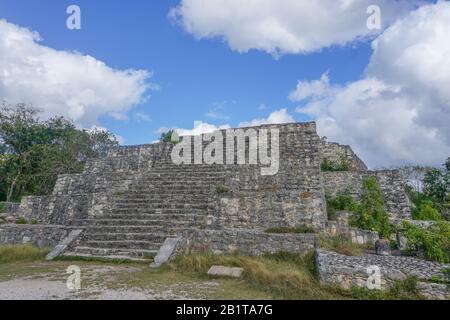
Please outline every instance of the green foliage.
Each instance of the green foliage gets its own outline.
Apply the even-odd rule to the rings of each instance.
[[[0,202],[0,213],[4,213],[5,209],[5,207],[4,203]]]
[[[230,189],[228,187],[224,186],[220,185],[222,186],[218,186],[216,187],[216,191],[218,194],[222,194],[230,192]]]
[[[327,172],[327,171],[331,172],[348,171],[350,167],[350,163],[348,159],[346,157],[342,157],[341,156],[340,161],[336,161],[330,160],[325,158],[322,162],[321,165],[321,169],[323,172]]]
[[[360,201],[353,212],[350,220],[350,224],[355,227],[367,230],[377,231],[382,238],[389,238],[392,231],[389,221],[389,216],[385,209],[383,196],[379,185],[375,177],[370,177],[363,182],[363,188]]]
[[[437,221],[442,220],[442,216],[440,212],[436,209],[434,207],[434,203],[430,200],[425,200],[420,203],[419,207],[412,211],[413,219],[416,220],[426,220]]]
[[[335,197],[332,196],[328,193],[325,194],[327,206],[327,211],[329,220],[335,220],[337,211],[345,211],[352,212],[356,210],[357,204],[351,195],[350,190],[338,191]]]
[[[411,253],[423,252],[425,258],[429,260],[436,261],[443,263],[447,263],[450,262],[450,225],[443,221],[435,223],[429,227],[425,228],[413,225],[407,222],[403,222],[404,235],[407,240],[407,250]]]
[[[317,231],[313,228],[306,226],[300,226],[296,227],[286,227],[270,228],[264,231],[267,233],[282,234],[293,234],[297,233],[298,234],[313,233],[317,233]]]
[[[171,143],[175,144],[179,142],[179,137],[175,130],[171,130],[165,133],[162,133],[161,136],[160,141],[167,143]]]
[[[27,224],[27,222],[25,218],[23,217],[19,217],[16,222],[16,224],[20,224],[24,225],[22,224]]]
[[[57,178],[58,174],[70,174],[83,172],[85,162],[89,158],[104,156],[110,148],[118,145],[117,141],[111,133],[100,130],[80,130],[70,121],[61,117],[51,119],[44,121],[39,120],[37,110],[22,104],[11,106],[4,103],[0,105],[0,200],[18,200],[25,195],[46,195],[51,193]]]
[[[32,225],[37,225],[38,223],[39,222],[35,219],[32,219],[31,222]]]

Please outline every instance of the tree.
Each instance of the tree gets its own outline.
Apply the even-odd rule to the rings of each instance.
[[[77,129],[73,122],[62,117],[56,117],[42,122],[38,117],[39,111],[23,104],[13,106],[3,103],[0,108],[0,198],[8,201],[20,199],[24,195],[43,195],[51,193],[55,182],[59,174],[81,173],[88,158],[95,158],[105,155],[110,148],[119,145],[116,139],[111,133],[100,130],[83,130]]]

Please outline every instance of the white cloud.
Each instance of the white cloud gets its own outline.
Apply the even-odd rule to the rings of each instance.
[[[228,103],[228,101],[223,101],[221,102],[217,102],[213,104],[213,106],[206,114],[207,117],[212,119],[223,120],[228,120],[231,118],[223,112],[225,105],[229,104]],[[235,104],[237,102],[233,101],[232,100],[231,104]]]
[[[293,116],[286,110],[288,109],[281,109],[271,113],[267,118],[259,118],[246,122],[241,122],[238,127],[244,127],[259,126],[265,124],[276,124],[291,123],[295,122],[295,120]]]
[[[219,130],[228,129],[231,127],[227,124],[217,126],[205,122],[199,121],[195,121],[194,124],[194,128],[192,129],[185,129],[179,128],[175,129],[177,133],[181,136],[192,136],[199,135],[207,133],[214,133],[212,132]]]
[[[329,94],[330,86],[328,72],[323,74],[319,80],[307,81],[299,81],[295,90],[288,96],[291,101],[300,101],[310,97],[319,98]]]
[[[134,118],[139,122],[151,122],[151,117],[148,115],[144,113],[140,112],[136,112],[135,114],[134,112]]]
[[[447,38],[450,33],[450,2],[439,2],[438,4],[425,6],[413,12],[407,17],[395,23],[373,42],[374,51],[363,79],[341,87],[330,85],[327,81],[322,81],[321,95],[317,96],[312,92],[303,91],[296,100],[306,100],[306,107],[298,107],[298,112],[305,113],[317,119],[319,132],[332,140],[351,144],[371,166],[384,166],[414,163],[429,165],[440,165],[450,154],[450,92],[447,87],[450,82],[450,43]],[[303,83],[301,87],[315,86],[317,82]]]
[[[241,52],[246,52],[252,49],[262,50],[275,56],[288,53],[296,54],[314,52],[335,45],[345,45],[357,40],[375,35],[377,31],[372,31],[367,28],[367,8],[371,5],[380,5],[383,23],[387,25],[407,12],[422,0],[313,0],[216,0],[181,0],[181,3],[170,11],[169,16],[183,26],[185,30],[199,39],[208,38],[222,38],[234,50]]]
[[[88,127],[96,122],[97,118],[102,115],[109,115],[117,119],[126,119],[125,113],[136,104],[143,102],[146,98],[146,91],[152,87],[147,81],[151,75],[147,70],[118,70],[110,67],[93,57],[74,52],[56,50],[41,44],[41,38],[37,33],[0,19],[0,97],[11,103],[23,102],[31,104],[43,110],[43,117],[58,115],[70,117],[78,124]]]
[[[216,125],[210,124],[206,122],[200,121],[195,121],[192,129],[179,128],[175,127],[161,127],[155,132],[159,134],[165,133],[171,130],[175,130],[180,136],[193,136],[208,133],[213,133],[214,131],[221,130],[229,129],[232,127],[228,124]],[[248,122],[241,122],[238,127],[259,126],[265,124],[276,124],[296,122],[292,115],[288,113],[287,109],[281,109],[271,113],[267,118],[254,119]]]

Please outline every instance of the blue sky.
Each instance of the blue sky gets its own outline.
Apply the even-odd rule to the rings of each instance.
[[[183,11],[182,19],[176,21],[167,16],[173,7],[199,3],[197,0],[137,1],[109,0],[38,0],[0,0],[0,19],[5,19],[10,24],[38,32],[43,40],[38,44],[62,52],[76,52],[91,56],[114,70],[136,69],[149,71],[153,74],[147,81],[159,89],[146,91],[149,99],[126,107],[127,119],[115,119],[106,112],[95,115],[95,124],[108,129],[123,138],[126,144],[140,144],[152,142],[159,137],[158,129],[163,127],[192,128],[194,121],[199,120],[215,125],[229,124],[234,127],[245,121],[268,117],[272,112],[286,108],[289,115],[297,121],[317,120],[323,134],[337,141],[350,144],[368,161],[376,165],[390,165],[414,160],[414,145],[420,141],[409,132],[398,138],[398,145],[390,146],[390,139],[396,132],[397,123],[390,121],[399,114],[393,114],[370,122],[373,117],[361,112],[364,106],[357,98],[347,100],[352,88],[368,86],[371,78],[376,78],[386,85],[393,85],[393,76],[383,73],[394,68],[377,56],[393,54],[396,43],[388,43],[388,38],[384,36],[395,22],[412,12],[411,3],[423,4],[421,0],[407,2],[399,9],[386,0],[359,1],[381,3],[384,21],[383,30],[374,34],[365,34],[360,25],[352,25],[355,10],[334,12],[330,0],[317,1],[330,4],[316,14],[330,16],[331,23],[324,21],[324,30],[311,33],[308,28],[322,26],[298,9],[299,16],[284,27],[288,28],[298,20],[292,45],[284,38],[277,39],[273,34],[253,34],[245,27],[257,16],[222,17],[224,21],[202,20],[205,16],[222,13],[223,9],[197,5],[196,12]],[[431,124],[414,120],[414,125],[420,125],[424,132],[440,131],[440,140],[433,148],[444,148],[440,156],[449,150],[449,139],[443,124]],[[66,26],[66,8],[72,4],[79,5],[82,15],[82,30],[68,30]],[[404,94],[391,101],[368,101],[367,105],[393,105],[388,111],[379,110],[376,114],[387,114],[403,107],[392,104],[402,99],[418,100]],[[374,51],[370,44],[378,37],[392,49]],[[375,141],[366,137],[366,132],[376,136],[386,130],[386,126],[392,127],[390,135]],[[400,157],[386,157],[399,145],[408,145]],[[436,7],[435,13],[425,12],[419,17],[409,19],[427,19],[427,15],[443,13],[447,6]],[[415,91],[405,79],[394,79],[405,89],[403,93]],[[288,99],[298,84],[303,92],[300,99]],[[345,114],[333,108],[337,101],[349,106]],[[418,132],[412,123],[402,123],[399,118],[399,127]],[[276,43],[275,48],[283,53],[280,57],[274,57],[272,44],[266,45],[267,41]],[[438,158],[429,156],[418,161],[425,163],[439,162]],[[292,18],[292,13],[288,12],[282,17],[274,17],[282,27],[284,17]],[[313,80],[323,87],[323,94],[318,96]],[[381,90],[380,85],[372,82],[367,90]],[[207,39],[203,32],[216,34],[215,39]],[[309,3],[304,1],[283,0],[284,4],[290,3]],[[379,91],[384,99],[392,94]],[[264,0],[274,6],[281,2]],[[443,106],[447,117],[448,101]],[[355,124],[349,120],[353,117],[360,122]],[[447,47],[437,53],[445,55]],[[231,6],[236,0],[224,1]],[[423,146],[430,145],[430,141],[423,141]],[[367,18],[363,9],[362,22]],[[374,133],[375,127],[385,128]],[[341,39],[345,31],[349,38]],[[335,30],[335,38],[328,38]],[[95,112],[94,104],[88,112]],[[328,76],[319,81],[326,71]]]
[[[1,0],[0,5],[0,17],[19,25],[38,31],[44,40],[42,44],[61,50],[74,50],[91,55],[111,66],[120,69],[132,68],[151,70],[154,74],[150,81],[159,85],[159,90],[150,92],[150,100],[132,109],[150,115],[152,122],[140,122],[132,118],[128,121],[119,121],[106,117],[101,117],[99,123],[124,138],[127,144],[147,143],[158,138],[157,130],[161,127],[192,127],[195,120],[203,120],[213,124],[229,123],[234,126],[257,117],[265,117],[272,111],[281,108],[295,109],[296,104],[289,101],[288,96],[299,79],[316,79],[328,69],[334,81],[342,83],[358,79],[368,62],[371,50],[368,41],[351,47],[326,49],[321,53],[306,55],[289,55],[277,60],[265,53],[254,50],[249,53],[237,53],[228,48],[222,41],[197,40],[167,18],[170,8],[176,5],[178,1],[135,1],[109,0],[89,1],[19,0],[9,1]],[[65,12],[68,5],[77,3],[82,11],[82,30],[68,30],[65,24],[68,16]],[[205,115],[219,106],[218,112],[228,119],[213,119]],[[295,115],[297,121],[309,120],[307,116]],[[267,105],[267,110],[258,110],[261,104]]]

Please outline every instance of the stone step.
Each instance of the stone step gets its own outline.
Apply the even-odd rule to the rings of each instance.
[[[82,243],[88,247],[95,248],[110,249],[143,250],[159,250],[163,242],[140,241],[138,240],[114,240],[116,241],[108,240],[92,240],[88,239]]]
[[[107,257],[111,258],[120,256],[123,257],[144,259],[151,260],[157,254],[158,250],[131,249],[111,248],[102,248],[83,246],[79,246],[74,248],[71,252],[67,252],[65,255],[73,256],[73,254],[77,255],[81,254],[85,255],[86,254],[93,256],[102,257],[102,258]]]
[[[158,192],[152,191],[144,192],[146,191],[130,191],[126,193],[120,195],[116,195],[115,201],[125,200],[123,201],[137,200],[143,201],[160,200],[181,200],[184,202],[195,202],[200,200],[204,200],[212,195],[212,189],[204,192],[198,192],[195,190],[190,190],[192,191],[180,193],[176,191],[175,192],[171,191],[162,194]]]
[[[172,225],[180,227],[183,226],[193,226],[197,225],[200,221],[191,220],[193,221],[185,220],[146,220],[140,219],[142,220],[122,219],[92,219],[88,220],[84,220],[88,226],[138,226],[136,225],[142,226],[146,226],[165,227],[168,225]]]
[[[148,241],[158,243],[163,243],[164,241],[169,235],[162,233],[154,233],[150,234],[144,233],[94,233],[87,236],[89,240],[94,241],[122,241],[126,240],[139,241]]]
[[[146,207],[148,208],[143,208],[123,209],[117,208],[110,213],[103,217],[112,216],[119,216],[142,215],[149,216],[150,219],[153,216],[161,216],[161,218],[169,217],[173,216],[175,219],[177,216],[196,215],[204,216],[208,212],[204,209],[182,208],[152,208]]]
[[[198,203],[192,204],[188,203],[182,204],[176,204],[168,202],[167,203],[159,201],[159,202],[136,203],[128,202],[123,203],[119,202],[120,203],[115,203],[115,211],[119,210],[148,209],[184,209],[207,210],[209,205],[205,204],[196,204]]]
[[[166,233],[169,235],[181,234],[187,228],[179,227],[171,227],[169,228],[165,226],[146,226],[136,225],[134,226],[86,226],[85,232],[88,236],[89,234],[102,233]]]
[[[126,255],[95,255],[82,253],[78,253],[71,251],[73,252],[67,252],[62,255],[62,256],[70,258],[76,258],[93,259],[110,260],[114,260],[137,262],[149,262],[153,260],[153,258],[139,258],[133,257]]]
[[[138,213],[113,213],[104,215],[90,219],[88,220],[94,220],[98,219],[103,220],[143,220],[168,221],[203,221],[206,216],[206,211],[198,211],[194,213],[180,213],[176,214],[172,213],[146,213],[142,214]],[[78,221],[85,221],[83,220],[75,220]]]

